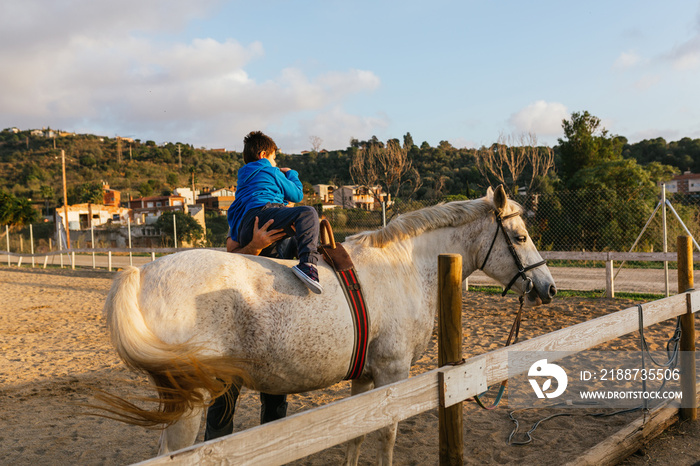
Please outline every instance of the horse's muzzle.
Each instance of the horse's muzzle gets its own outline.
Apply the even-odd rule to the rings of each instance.
[[[557,292],[556,286],[553,283],[547,284],[543,287],[543,292],[540,292],[536,286],[530,281],[530,290],[526,294],[527,298],[526,303],[529,307],[533,307],[538,306],[542,304],[549,304]]]

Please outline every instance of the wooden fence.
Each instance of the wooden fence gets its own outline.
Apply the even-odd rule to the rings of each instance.
[[[296,460],[432,409],[453,406],[484,391],[489,386],[505,380],[509,376],[508,353],[512,351],[540,351],[579,352],[632,332],[639,330],[639,309],[634,307],[528,340],[509,347],[489,352],[469,359],[462,365],[442,367],[405,380],[276,421],[146,461],[138,464],[151,465],[228,464],[245,465],[280,465]],[[700,291],[691,291],[648,303],[643,306],[643,321],[645,327],[685,314],[692,314],[700,310]],[[510,368],[510,375],[524,374],[529,368]]]
[[[512,351],[539,351],[580,352],[639,329],[639,309],[634,307],[471,358],[461,365],[442,367],[402,381],[219,439],[214,440],[140,463],[144,465],[207,464],[274,465],[285,464],[435,408],[449,408],[484,391],[488,387],[508,378],[508,353]],[[700,290],[683,293],[643,305],[643,321],[645,327],[679,316],[690,317],[688,325],[692,326],[692,317],[700,308]],[[612,261],[678,261],[677,253],[642,253],[546,252],[541,255],[547,259],[602,261],[608,262],[609,284],[613,284]],[[110,256],[114,249],[82,249],[30,255],[7,252],[9,265],[11,256],[19,257],[18,266],[23,257],[44,257],[64,253],[106,253]],[[156,253],[171,253],[186,249],[164,248],[160,249],[134,248],[118,250],[124,253],[150,253],[153,260]],[[691,265],[690,272],[692,286],[692,257],[700,260],[700,254],[690,255],[692,249],[688,243],[687,255]],[[527,371],[528,367],[516,368],[510,367],[510,375],[518,375]],[[691,381],[685,380],[684,386],[692,385],[693,397],[695,393],[695,376]],[[679,289],[689,289],[679,283]]]

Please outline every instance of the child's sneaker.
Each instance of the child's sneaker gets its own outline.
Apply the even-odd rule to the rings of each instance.
[[[292,269],[296,276],[302,280],[311,291],[317,294],[322,294],[323,289],[319,282],[318,273],[317,268],[313,264],[305,263],[300,263],[292,268]]]

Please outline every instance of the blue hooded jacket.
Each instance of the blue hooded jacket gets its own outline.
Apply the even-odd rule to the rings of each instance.
[[[238,232],[242,218],[251,209],[264,206],[268,203],[283,204],[300,202],[303,198],[303,189],[297,172],[293,170],[283,173],[278,167],[273,167],[268,159],[264,158],[248,163],[238,170],[238,181],[235,200],[230,206],[227,213],[227,217],[230,229],[230,236],[234,241],[238,241]]]

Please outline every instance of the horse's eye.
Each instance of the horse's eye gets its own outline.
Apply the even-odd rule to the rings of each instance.
[[[523,243],[525,243],[527,240],[527,236],[523,235],[521,235],[516,238],[518,242]]]

